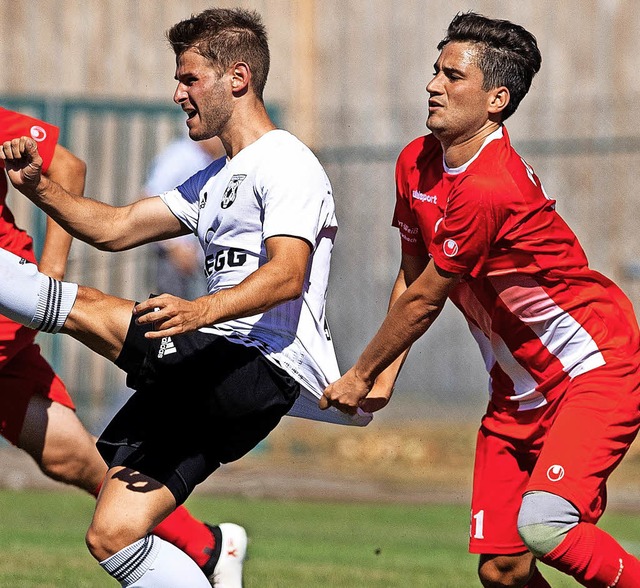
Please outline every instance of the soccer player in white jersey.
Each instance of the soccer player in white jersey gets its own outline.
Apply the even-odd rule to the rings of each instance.
[[[47,476],[62,482],[74,485],[97,497],[108,468],[97,450],[93,436],[86,430],[76,415],[75,405],[69,391],[47,362],[35,340],[37,333],[0,315],[0,434],[13,444],[27,452]],[[84,192],[86,167],[83,161],[58,144],[59,128],[49,123],[18,112],[0,108],[0,142],[22,135],[30,135],[37,143],[42,162],[42,172],[72,192],[80,195]],[[0,159],[0,246],[28,261],[38,264],[40,271],[59,280],[63,279],[72,238],[55,223],[47,222],[47,228],[39,263],[36,259],[32,237],[17,226],[13,215],[7,204],[7,179]],[[216,555],[220,550],[214,537],[221,535],[220,530],[193,517],[184,506],[179,506],[154,529],[155,534],[181,548],[209,575],[217,562]],[[227,535],[235,527],[222,523]]]
[[[107,572],[127,587],[205,587],[210,583],[198,566],[178,549],[149,532],[189,496],[196,485],[225,463],[242,457],[268,435],[286,413],[325,418],[316,405],[324,387],[339,375],[332,343],[325,325],[325,301],[331,252],[337,228],[331,186],[319,162],[307,147],[271,122],[262,99],[269,66],[267,34],[255,11],[211,9],[173,25],[167,36],[176,56],[176,88],[174,99],[186,113],[190,138],[198,140],[219,136],[229,157],[217,160],[176,189],[120,208],[70,194],[40,174],[41,160],[34,141],[24,136],[4,143],[1,151],[11,183],[75,236],[104,250],[117,251],[194,231],[204,249],[209,294],[189,302],[165,293],[138,304],[83,286],[48,278],[17,256],[0,249],[0,312],[35,329],[69,334],[124,369],[135,393],[102,433],[97,446],[110,467],[86,538],[90,551]],[[214,586],[239,587],[247,538],[235,527],[222,527],[220,561],[210,578]],[[366,413],[348,417],[336,410],[327,420],[359,424],[369,422]]]
[[[470,551],[480,555],[479,576],[484,587],[549,588],[535,562],[536,558],[566,573],[586,587],[640,587],[640,561],[596,525],[606,506],[606,481],[623,456],[640,428],[640,332],[630,301],[612,281],[590,268],[575,234],[559,216],[531,167],[514,151],[503,123],[516,109],[540,67],[541,57],[534,36],[518,25],[469,13],[456,15],[439,47],[434,76],[426,88],[429,95],[428,134],[412,141],[401,151],[396,168],[396,205],[393,223],[401,232],[402,262],[386,319],[353,368],[326,390],[322,403],[353,412],[372,392],[381,406],[391,395],[392,385],[408,347],[430,327],[448,298],[462,311],[481,350],[490,376],[490,399],[479,430],[473,484]]]

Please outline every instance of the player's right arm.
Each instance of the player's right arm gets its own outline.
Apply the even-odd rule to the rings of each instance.
[[[366,397],[361,402],[360,407],[367,412],[374,412],[383,408],[388,404],[393,393],[395,383],[410,349],[409,347],[377,377],[373,387]],[[426,266],[426,260],[422,257],[413,256],[403,253],[400,268],[391,293],[388,307],[389,311],[398,299],[423,271]]]
[[[28,137],[21,137],[3,143],[0,156],[4,160],[7,174],[15,188],[25,195],[73,236],[105,251],[122,251],[153,241],[186,234],[188,230],[172,213],[159,197],[144,198],[129,205],[118,207],[70,193],[56,182],[41,173],[42,162],[35,141]]]

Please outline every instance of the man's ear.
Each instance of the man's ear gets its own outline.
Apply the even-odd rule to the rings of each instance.
[[[249,85],[251,77],[251,71],[248,65],[244,62],[236,62],[231,70],[231,78],[232,90],[235,94],[239,94],[245,92]]]
[[[490,95],[489,106],[489,113],[494,114],[501,113],[508,104],[510,100],[510,94],[509,89],[503,86],[493,90]]]

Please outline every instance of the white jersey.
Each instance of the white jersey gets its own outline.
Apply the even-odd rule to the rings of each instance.
[[[324,421],[362,425],[371,421],[371,415],[363,413],[351,417],[333,408],[321,412],[317,405],[325,387],[340,377],[335,351],[326,322],[325,307],[331,255],[337,228],[331,185],[321,165],[311,151],[289,132],[274,129],[246,147],[230,160],[220,158],[173,190],[160,196],[178,219],[197,234],[205,255],[205,268],[209,294],[235,286],[267,262],[265,240],[273,236],[283,235],[302,238],[313,247],[301,297],[281,304],[263,313],[220,323],[201,329],[259,349],[268,359],[283,369],[301,384],[302,394],[289,414]]]

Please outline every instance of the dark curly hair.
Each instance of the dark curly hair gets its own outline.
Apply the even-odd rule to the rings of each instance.
[[[492,19],[473,12],[457,13],[450,24],[446,36],[438,45],[438,51],[451,42],[466,42],[478,45],[477,65],[484,75],[483,87],[485,91],[502,86],[507,87],[510,93],[510,100],[503,112],[503,121],[512,115],[529,90],[534,76],[540,70],[542,59],[535,36],[521,26],[506,20]]]

